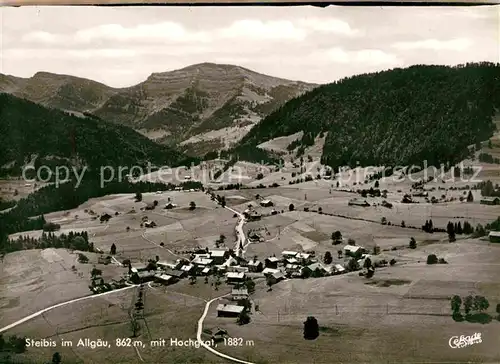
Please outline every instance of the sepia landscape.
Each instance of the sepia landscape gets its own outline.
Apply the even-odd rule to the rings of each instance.
[[[436,7],[419,9],[342,7],[317,8],[80,8],[84,17],[69,8],[2,8],[3,37],[0,85],[0,363],[169,363],[241,363],[245,364],[342,363],[500,363],[500,79],[497,24],[498,5],[473,8]]]

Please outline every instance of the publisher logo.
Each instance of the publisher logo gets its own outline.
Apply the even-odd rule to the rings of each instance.
[[[452,336],[449,340],[449,346],[454,349],[458,348],[462,348],[476,344],[481,343],[482,341],[481,337],[481,333],[474,333],[473,335],[465,336],[466,335],[456,336]]]

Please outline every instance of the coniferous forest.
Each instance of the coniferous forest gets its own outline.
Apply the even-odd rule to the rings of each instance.
[[[291,100],[265,118],[243,138],[236,150],[250,150],[266,140],[299,132],[304,132],[302,139],[294,144],[299,150],[313,144],[316,137],[327,134],[323,150],[322,163],[332,166],[356,166],[356,161],[361,165],[421,165],[425,159],[429,165],[459,161],[468,154],[467,146],[489,138],[495,129],[492,119],[500,106],[500,65],[484,62],[467,64],[454,67],[417,65],[411,67],[349,77],[330,84],[321,86],[301,96]]]
[[[85,165],[90,169],[98,170],[103,166],[146,166],[148,162],[158,166],[169,166],[188,165],[198,160],[189,158],[174,149],[158,144],[128,127],[90,117],[79,117],[63,111],[47,108],[29,101],[6,94],[0,94],[0,166],[10,165],[8,168],[0,168],[0,175],[10,175],[17,176],[21,175],[21,168],[35,156],[37,165],[59,166],[64,165],[81,167]]]

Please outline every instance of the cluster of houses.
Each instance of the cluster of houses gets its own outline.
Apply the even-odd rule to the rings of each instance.
[[[245,268],[238,264],[243,260],[227,249],[217,249],[209,250],[207,249],[194,254],[191,260],[183,259],[179,259],[175,262],[170,262],[158,261],[153,264],[132,264],[130,271],[131,279],[141,283],[152,281],[165,284],[172,284],[183,278],[191,276],[207,276],[218,272],[224,274],[228,283],[237,283],[245,281]]]
[[[208,276],[216,273],[225,279],[226,283],[238,285],[244,284],[249,277],[260,277],[264,276],[269,284],[275,284],[287,278],[303,278],[341,274],[346,272],[346,268],[340,264],[324,264],[314,257],[313,253],[290,251],[283,251],[280,257],[272,256],[261,261],[255,257],[249,260],[237,256],[230,249],[206,249],[194,254],[191,260],[179,259],[175,263],[158,261],[153,264],[133,264],[130,270],[131,280],[137,283],[153,281],[164,284],[172,284],[183,278],[194,276]],[[366,251],[363,247],[356,245],[345,245],[343,255],[357,258],[359,264],[363,265],[363,260],[367,258]]]

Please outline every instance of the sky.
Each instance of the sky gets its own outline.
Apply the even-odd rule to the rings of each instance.
[[[322,8],[308,6],[286,7],[36,7],[0,8],[0,73],[29,78],[39,71],[67,74],[92,79],[114,87],[126,87],[142,82],[153,72],[165,72],[204,62],[209,62],[239,65],[264,74],[289,79],[317,83],[328,83],[351,75],[419,64],[442,64],[451,65],[476,61],[500,62],[500,6],[462,7],[349,7],[333,6]]]

